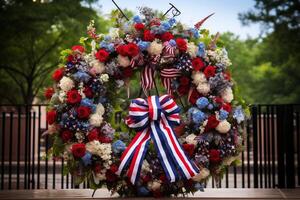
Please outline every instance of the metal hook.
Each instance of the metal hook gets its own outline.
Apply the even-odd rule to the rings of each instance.
[[[181,13],[177,7],[175,7],[172,3],[168,3],[171,5],[171,9],[170,7],[163,16],[166,16],[167,14],[168,13],[172,10],[173,17],[178,16],[181,14]]]
[[[121,12],[122,16],[126,18],[128,22],[129,20],[129,19],[121,9],[114,0],[112,0],[112,1],[120,12]]]

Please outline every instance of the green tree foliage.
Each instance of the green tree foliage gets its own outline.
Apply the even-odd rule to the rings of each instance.
[[[49,84],[49,75],[57,66],[60,51],[73,45],[78,44],[78,40],[86,31],[86,27],[91,19],[95,19],[99,33],[107,30],[106,21],[97,15],[96,11],[89,6],[96,0],[42,0],[0,0],[0,25],[1,29],[0,34],[1,41],[0,46],[0,53],[1,57],[0,64],[0,94],[1,96],[0,103],[22,103],[31,104],[41,88]]]

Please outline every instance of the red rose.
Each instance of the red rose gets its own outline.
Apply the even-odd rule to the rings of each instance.
[[[116,164],[112,164],[110,167],[110,171],[112,171],[114,173],[118,171],[118,166]]]
[[[67,102],[71,104],[75,104],[80,102],[81,100],[81,96],[78,92],[77,90],[71,90],[67,92]]]
[[[185,52],[187,49],[187,42],[182,38],[177,38],[176,41],[177,47],[180,51]]]
[[[85,87],[83,91],[83,92],[87,98],[92,98],[93,97],[93,93],[92,88],[88,87]]]
[[[204,71],[203,73],[205,74],[206,78],[209,78],[215,76],[215,74],[216,68],[213,66],[207,66]]]
[[[67,60],[69,62],[76,63],[76,60],[75,56],[71,55],[68,55]]]
[[[75,158],[80,158],[84,156],[86,152],[86,149],[85,144],[81,143],[75,143],[77,144],[73,144],[71,149],[72,153]]]
[[[229,81],[231,80],[231,73],[228,71],[227,71],[223,73],[224,78]]]
[[[199,71],[203,69],[205,67],[205,63],[203,62],[201,58],[197,57],[198,58],[194,58],[192,61],[192,65],[195,71]]]
[[[174,38],[173,34],[169,32],[166,32],[161,35],[161,40],[165,42],[166,41],[168,41]]]
[[[54,93],[54,89],[51,87],[49,88],[47,88],[44,93],[45,98],[47,99],[51,99],[51,97],[52,97]]]
[[[95,53],[95,57],[101,62],[103,62],[107,61],[108,57],[109,57],[109,53],[105,50],[104,49],[100,49],[99,51]]]
[[[206,126],[205,127],[205,131],[209,131],[217,127],[219,123],[219,121],[217,120],[215,115],[211,115],[208,117],[208,121]]]
[[[77,109],[77,115],[79,119],[87,119],[91,113],[91,109],[89,107],[83,106],[79,106]]]
[[[194,152],[195,147],[194,144],[186,144],[188,143],[182,145],[182,146],[185,152],[190,156],[192,156]]]
[[[57,113],[55,110],[49,110],[47,113],[46,118],[49,125],[50,123],[50,125],[54,123],[56,119]]]
[[[138,55],[139,51],[139,49],[137,45],[133,43],[129,43],[128,45],[127,43],[127,49],[126,47],[127,55],[133,57],[137,55]]]
[[[101,172],[102,168],[100,164],[99,165],[98,163],[94,165],[93,170],[96,174]]]
[[[179,80],[180,84],[181,85],[185,85],[183,86],[189,85],[190,81],[190,79],[188,77],[184,76],[182,76],[182,78],[181,76]]]
[[[209,149],[209,161],[214,164],[219,163],[221,160],[220,155],[220,151],[215,149],[211,149],[210,151]]]
[[[127,56],[127,45],[119,45],[116,49],[117,53],[123,56]]]
[[[182,96],[188,94],[189,90],[189,86],[187,85],[180,85],[177,89],[178,92],[180,96]]]
[[[143,23],[138,23],[134,25],[135,29],[138,31],[140,31],[144,29],[145,27]]]
[[[196,89],[192,89],[194,90],[192,91],[190,96],[188,100],[189,100],[189,102],[193,105],[196,103],[197,99],[201,97],[201,95]]]
[[[65,143],[71,140],[73,136],[73,132],[69,130],[65,130],[61,133],[61,137],[64,143]]]
[[[110,170],[107,170],[106,175],[106,180],[110,182],[115,182],[116,181],[118,177],[115,173]]]
[[[85,52],[85,48],[82,46],[80,45],[76,45],[72,47],[72,51],[81,52],[79,53],[84,53]]]
[[[125,78],[131,77],[133,74],[133,69],[130,67],[125,67],[127,68],[123,68],[123,71],[122,76]]]
[[[150,30],[145,30],[144,33],[144,37],[142,38],[146,41],[148,41],[152,42],[155,38],[154,34],[151,33]]]
[[[57,69],[56,69],[52,75],[52,79],[58,82],[58,80],[59,82],[62,77],[63,77],[64,73],[64,70],[61,68]]]
[[[221,108],[229,113],[230,113],[231,109],[231,107],[230,103],[224,103]]]
[[[90,131],[89,132],[87,136],[89,141],[98,140],[99,133],[98,129],[95,128]]]

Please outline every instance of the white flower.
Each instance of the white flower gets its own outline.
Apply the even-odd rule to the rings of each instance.
[[[109,78],[109,75],[107,74],[102,74],[100,77],[100,81],[103,83],[108,82]]]
[[[148,50],[149,54],[153,55],[157,55],[161,54],[163,47],[163,46],[160,42],[159,44],[156,40],[154,41],[150,44],[150,45],[147,50]]]
[[[94,75],[103,73],[105,70],[105,65],[101,62],[97,61],[99,60],[94,59],[89,63],[92,68],[90,70],[91,73],[94,74]]]
[[[148,185],[147,185],[150,190],[155,191],[159,189],[160,189],[161,185],[162,184],[158,181],[154,181],[152,182],[148,182]]]
[[[222,134],[228,133],[228,132],[231,128],[231,124],[226,120],[222,120],[224,121],[219,122],[218,127],[217,125],[216,130],[220,133],[224,133]]]
[[[128,67],[130,65],[130,61],[128,57],[126,56],[118,55],[117,60],[120,66],[124,67]]]
[[[191,42],[187,44],[187,50],[188,54],[192,57],[190,58],[195,58],[197,56],[198,48],[193,42]]]
[[[102,116],[105,112],[105,110],[104,106],[100,103],[99,103],[96,108],[96,113]]]
[[[86,150],[92,154],[94,155],[98,155],[103,160],[106,162],[106,160],[108,165],[110,163],[108,163],[111,158],[111,154],[112,152],[111,148],[111,144],[105,143],[100,143],[99,141],[95,140],[92,141],[87,143],[86,146]]]
[[[60,80],[59,85],[62,90],[66,92],[70,90],[74,87],[74,83],[72,79],[68,77],[65,76]]]
[[[119,28],[110,28],[109,30],[109,34],[108,34],[112,39],[113,41],[114,39],[119,37]]]
[[[149,172],[150,170],[150,164],[146,161],[148,160],[144,160],[142,166],[142,171],[145,172]]]
[[[63,103],[65,100],[66,96],[66,92],[62,91],[60,91],[58,96],[59,100],[59,101]]]
[[[201,83],[206,83],[207,81],[206,77],[205,76],[202,72],[194,72],[192,75],[193,83],[197,86]]]
[[[195,140],[196,136],[195,134],[190,134],[190,135],[185,138],[187,139],[185,139],[188,144],[192,144],[196,146],[197,144],[197,140]]]
[[[206,178],[210,175],[210,173],[209,169],[205,168],[202,168],[200,171],[200,173],[193,177],[192,178],[193,180],[198,182]]]
[[[199,93],[205,95],[209,93],[210,89],[210,85],[207,83],[201,83],[196,87],[198,88],[196,88]]]
[[[204,133],[206,125],[207,125],[208,121],[207,118],[200,127],[200,134]]]
[[[102,115],[101,115],[97,113],[90,115],[90,117],[89,121],[90,125],[94,126],[95,127],[100,127],[102,123],[103,119]]]
[[[221,96],[223,100],[227,103],[230,103],[233,99],[233,92],[231,88],[229,87],[227,87],[223,92],[222,90]]]

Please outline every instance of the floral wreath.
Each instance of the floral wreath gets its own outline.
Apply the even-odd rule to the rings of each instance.
[[[227,166],[238,163],[239,155],[242,150],[242,123],[245,119],[247,108],[241,100],[234,99],[233,84],[228,68],[231,64],[224,47],[217,45],[218,34],[214,37],[209,36],[208,31],[200,28],[207,17],[196,24],[194,28],[187,28],[173,18],[158,18],[150,8],[140,8],[141,15],[121,24],[118,28],[111,29],[108,35],[97,34],[93,20],[87,28],[88,37],[80,39],[81,44],[73,47],[62,52],[62,65],[51,75],[55,82],[54,87],[46,89],[45,95],[49,102],[47,117],[49,128],[47,132],[53,138],[53,146],[50,152],[55,157],[63,157],[67,162],[67,172],[74,174],[76,185],[87,179],[92,189],[106,187],[113,193],[117,193],[121,196],[152,196],[156,197],[192,193],[202,189],[209,176],[220,180]],[[134,86],[141,86],[139,92]],[[133,93],[128,89],[133,88]]]

